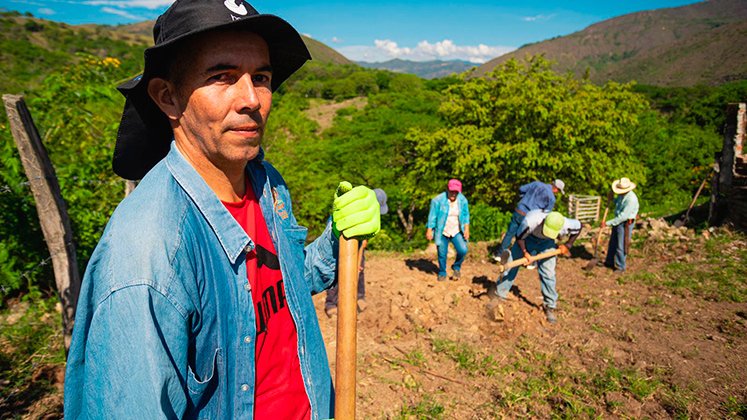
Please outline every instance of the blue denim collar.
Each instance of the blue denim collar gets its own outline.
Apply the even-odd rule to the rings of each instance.
[[[189,163],[178,150],[174,141],[172,141],[169,152],[165,159],[167,167],[177,182],[194,203],[197,208],[205,218],[207,222],[215,233],[218,240],[231,263],[235,264],[241,254],[254,248],[254,243],[235,220],[216,195],[194,168]],[[261,163],[264,157],[264,151],[260,148],[260,153],[251,161]]]

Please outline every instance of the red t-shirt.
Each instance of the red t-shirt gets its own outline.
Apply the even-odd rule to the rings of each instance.
[[[247,185],[246,193],[241,202],[232,203],[222,202],[225,206],[255,243],[255,250],[247,254],[247,271],[257,322],[256,353],[256,372],[254,417],[258,419],[310,419],[310,403],[304,387],[297,350],[297,330],[288,307],[278,258],[259,204],[250,185]]]

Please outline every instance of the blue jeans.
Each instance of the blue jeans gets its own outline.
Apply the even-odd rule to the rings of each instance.
[[[624,240],[625,242],[625,229],[626,221],[612,227],[612,233],[609,242],[608,249],[605,261],[605,266],[622,270],[626,270],[626,258]],[[632,238],[633,225],[631,224],[629,228],[629,239]]]
[[[443,236],[441,242],[442,245],[436,247],[438,251],[439,276],[446,276],[447,274],[446,270],[448,246],[450,242],[453,244],[456,251],[456,258],[454,263],[451,268],[455,271],[459,271],[467,253],[468,249],[467,242],[464,238],[463,234],[461,232],[453,237],[449,237]]]
[[[537,269],[541,286],[541,290],[543,297],[544,305],[549,308],[555,308],[557,303],[558,295],[556,289],[556,276],[555,272],[557,257],[552,257],[544,260],[537,261]],[[530,235],[525,242],[527,250],[531,255],[536,255],[556,248],[554,241],[547,239],[540,239],[534,236]],[[503,273],[502,279],[497,284],[496,292],[499,297],[506,298],[518,273],[519,267],[515,267]],[[523,258],[522,252],[518,244],[514,244],[511,250],[509,261],[516,259]]]
[[[325,309],[330,308],[337,307],[338,303],[339,286],[337,282],[335,282],[334,286],[328,289],[327,292],[325,302]],[[363,270],[359,270],[357,289],[357,300],[365,299],[365,278]],[[361,259],[361,267],[365,267],[365,249]]]
[[[511,246],[512,241],[525,217],[525,216],[518,213],[519,212],[514,211],[506,233],[501,244],[501,248],[499,252],[503,252],[505,250],[509,250]]]

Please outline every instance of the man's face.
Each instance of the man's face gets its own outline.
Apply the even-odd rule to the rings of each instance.
[[[175,135],[179,132],[200,154],[218,168],[239,164],[244,164],[258,154],[267,119],[269,115],[272,102],[270,57],[267,44],[261,36],[243,31],[222,31],[208,33],[191,42],[183,56],[181,65],[184,69],[176,79],[176,98],[178,113]]]
[[[448,198],[451,202],[455,201],[457,197],[459,192],[458,191],[454,191],[450,190],[447,192]]]

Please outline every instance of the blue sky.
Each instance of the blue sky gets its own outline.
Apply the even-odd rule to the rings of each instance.
[[[356,1],[352,0],[282,1],[257,0],[249,2],[261,12],[275,14],[289,21],[297,30],[334,48],[352,60],[381,61],[396,58],[416,60],[447,59],[462,59],[480,63],[517,48],[522,45],[576,32],[594,23],[613,17],[637,11],[679,6],[696,2],[691,0],[561,0],[487,1],[400,0]],[[171,0],[0,0],[0,9],[30,12],[37,17],[74,24],[92,23],[109,24],[132,23],[155,18],[169,6]]]

